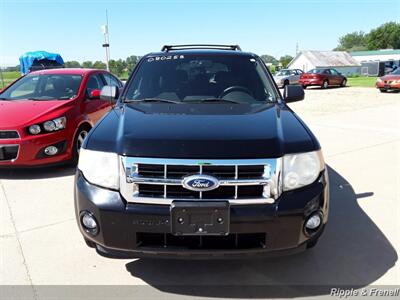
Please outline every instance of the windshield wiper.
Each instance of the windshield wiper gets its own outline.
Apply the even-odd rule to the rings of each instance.
[[[198,100],[201,102],[226,102],[238,104],[240,104],[243,102],[238,102],[234,100],[225,99],[221,98],[206,98]]]
[[[143,98],[145,99],[131,100],[127,100],[123,101],[126,103],[143,102],[162,102],[178,104],[182,104],[182,102],[180,101],[170,100],[166,99],[154,98]]]
[[[9,101],[10,99],[2,97],[0,97],[0,100],[4,100]]]

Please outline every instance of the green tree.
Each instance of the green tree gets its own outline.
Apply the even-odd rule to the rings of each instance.
[[[79,62],[77,61],[66,61],[64,64],[66,68],[80,68],[81,66]]]
[[[132,55],[126,58],[126,67],[129,73],[131,73],[135,67],[138,61],[138,56]]]
[[[82,67],[85,68],[93,68],[93,64],[92,61],[85,61],[82,63]]]
[[[364,32],[360,31],[354,31],[356,32],[349,33],[339,38],[339,45],[333,50],[340,51],[354,51],[365,50],[367,49],[366,44],[366,36]]]
[[[293,57],[289,55],[284,55],[286,56],[282,56],[279,60],[279,61],[284,69],[285,68],[286,68],[289,63],[293,60]]]
[[[96,69],[106,69],[106,64],[101,61],[96,61],[94,62],[92,67]]]
[[[126,62],[121,59],[117,60],[110,60],[109,62],[109,66],[111,73],[112,73],[117,76],[121,76],[126,68]]]
[[[400,49],[400,23],[394,22],[388,22],[370,31],[366,38],[367,42],[366,43],[369,50],[387,49],[389,48],[396,49]]]
[[[270,63],[274,65],[278,65],[279,62],[278,61],[276,58],[270,55],[262,55],[260,56],[262,60],[266,63]]]

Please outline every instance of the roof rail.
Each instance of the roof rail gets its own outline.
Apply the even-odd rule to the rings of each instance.
[[[241,51],[241,49],[239,45],[229,45],[209,44],[188,44],[186,45],[164,45],[161,50],[161,51],[166,52],[173,50],[197,49],[211,49],[224,50],[228,50]]]

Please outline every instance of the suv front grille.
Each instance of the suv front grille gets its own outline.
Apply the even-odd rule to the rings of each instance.
[[[226,236],[177,236],[167,233],[150,233],[138,232],[136,235],[137,247],[142,248],[161,248],[166,249],[171,248],[175,249],[200,250],[247,249],[266,248],[266,233],[244,233],[238,234],[232,233]]]
[[[174,200],[226,200],[232,203],[249,203],[253,200],[272,204],[278,193],[277,184],[280,173],[280,159],[209,160],[161,159],[126,157],[121,157],[121,193],[128,202],[144,203],[170,204]],[[184,177],[197,174],[209,175],[218,179],[219,185],[216,189],[203,192],[188,190],[181,184]]]
[[[14,130],[0,130],[0,139],[16,139],[20,138],[20,137],[18,132]]]

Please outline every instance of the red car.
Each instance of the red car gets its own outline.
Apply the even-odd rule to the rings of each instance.
[[[319,86],[324,89],[330,86],[340,86],[344,87],[347,83],[347,78],[340,73],[336,70],[331,68],[316,68],[318,69],[313,69],[305,73],[301,74],[299,82],[305,90],[309,86]]]
[[[79,69],[49,69],[30,73],[22,77],[0,92],[0,167],[45,165],[63,162],[76,162],[82,143],[88,132],[103,115],[111,109],[112,103],[100,99],[100,90],[105,85],[114,85],[121,89],[122,84],[118,79],[108,72],[103,70]]]
[[[400,91],[400,68],[399,68],[387,75],[381,77],[377,79],[376,86],[381,92],[385,92],[389,90],[398,91]]]

